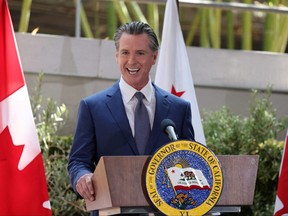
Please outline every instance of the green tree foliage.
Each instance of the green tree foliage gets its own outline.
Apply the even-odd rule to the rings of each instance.
[[[187,46],[197,46],[211,48],[221,48],[251,50],[258,50],[283,53],[287,52],[288,34],[288,15],[279,12],[288,5],[288,0],[263,0],[259,1],[245,0],[214,0],[210,5],[205,2],[205,7],[200,6],[194,7],[179,4],[179,16],[184,38]],[[148,22],[160,37],[165,8],[163,2],[120,0],[100,1],[94,0],[82,1],[80,8],[80,18],[82,31],[84,37],[93,38],[107,38],[112,39],[118,25],[123,24],[132,20],[140,20],[144,22]],[[33,5],[32,0],[23,0],[18,32],[27,32],[29,26],[30,14],[33,14]],[[232,7],[228,10],[220,9],[223,3],[228,6],[232,6],[237,3],[248,8],[252,6],[256,9],[253,11],[246,10],[244,11],[238,10],[237,7]],[[257,10],[268,6],[275,10],[265,12]],[[73,3],[76,11],[76,0]],[[72,6],[67,3],[69,9]],[[105,16],[101,14],[105,11]],[[58,5],[61,6],[61,0]]]
[[[288,115],[282,119],[278,119],[276,116],[276,110],[274,109],[270,100],[271,90],[267,90],[265,96],[260,96],[259,92],[253,90],[250,105],[250,113],[248,117],[241,117],[237,115],[233,115],[227,107],[224,107],[218,111],[214,112],[204,112],[203,117],[203,124],[207,145],[215,154],[220,155],[238,154],[249,155],[259,155],[259,163],[253,207],[242,207],[242,215],[272,215],[274,209],[275,195],[277,188],[277,183],[284,142],[276,140],[279,133],[288,127]]]

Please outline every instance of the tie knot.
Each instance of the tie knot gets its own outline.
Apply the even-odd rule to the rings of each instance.
[[[144,97],[143,93],[139,92],[137,92],[136,91],[135,96],[138,100],[139,101],[141,101]]]

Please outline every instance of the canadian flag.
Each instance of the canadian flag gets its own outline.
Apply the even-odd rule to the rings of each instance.
[[[276,197],[274,213],[274,216],[288,216],[288,188],[287,184],[288,180],[288,147],[287,149],[288,143],[288,129],[287,132],[284,147],[282,158],[279,175],[277,192]]]
[[[206,179],[201,170],[194,169],[190,167],[184,168],[175,167],[171,167],[167,169],[167,173],[172,184],[175,190],[184,190],[200,189],[202,190],[207,189],[211,190],[209,184]]]
[[[0,215],[52,215],[51,211],[46,180],[41,151],[34,121],[30,104],[29,97],[20,62],[10,15],[6,0],[0,0]]]
[[[158,62],[157,65],[155,79],[155,84],[167,91],[190,102],[191,103],[192,117],[192,123],[194,128],[195,134],[195,140],[201,144],[206,145],[206,142],[203,129],[199,110],[194,87],[192,76],[189,63],[189,59],[183,37],[178,15],[177,5],[175,0],[167,0],[165,11],[164,21],[162,34],[162,38]]]

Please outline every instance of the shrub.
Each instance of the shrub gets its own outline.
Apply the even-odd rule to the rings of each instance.
[[[215,154],[219,155],[234,154],[259,155],[259,162],[254,201],[254,205],[250,207],[242,207],[242,215],[272,215],[274,210],[275,195],[276,191],[279,170],[284,142],[277,140],[277,135],[284,129],[288,127],[287,121],[288,115],[282,119],[277,119],[275,109],[273,109],[270,99],[271,91],[269,88],[264,97],[261,97],[255,89],[252,93],[250,105],[250,113],[248,117],[241,117],[237,115],[233,115],[227,107],[224,107],[218,111],[214,112],[210,112],[204,111],[203,116],[203,126],[206,138],[207,145]]]
[[[58,133],[65,124],[68,118],[68,111],[65,104],[59,105],[51,98],[47,98],[45,102],[41,93],[41,86],[43,78],[43,74],[39,74],[33,93],[30,99],[38,135],[41,147],[49,193],[52,211],[53,215],[70,215],[88,215],[85,213],[83,200],[77,200],[75,194],[70,186],[67,168],[68,155],[69,153],[72,141],[72,136],[62,136]]]

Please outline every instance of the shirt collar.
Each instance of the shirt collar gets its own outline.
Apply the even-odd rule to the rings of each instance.
[[[124,103],[128,103],[133,97],[137,90],[135,89],[126,82],[121,76],[119,84],[120,90],[122,94],[122,96]],[[139,91],[142,93],[143,93],[147,101],[150,103],[152,99],[153,90],[153,86],[151,80],[150,76],[148,83]]]

